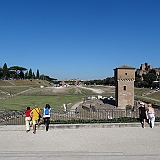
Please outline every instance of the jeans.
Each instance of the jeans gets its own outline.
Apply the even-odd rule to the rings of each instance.
[[[155,127],[154,126],[155,117],[154,114],[148,114],[148,116],[151,128]]]
[[[50,122],[50,117],[45,117],[44,119],[44,123],[46,127],[46,131],[48,131]]]

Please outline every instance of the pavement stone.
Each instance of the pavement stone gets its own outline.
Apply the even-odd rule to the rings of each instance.
[[[45,131],[44,125],[42,125],[37,129],[37,133],[33,135],[32,130],[26,134],[24,125],[13,126],[13,125],[4,126],[0,126],[0,159],[6,160],[10,160],[17,159],[15,160],[39,159],[52,160],[50,159],[61,160],[78,160],[76,159],[98,160],[96,159],[103,160],[105,159],[110,160],[117,160],[121,159],[126,160],[128,159],[133,160],[142,160],[151,159],[160,160],[160,123],[156,123],[153,129],[146,125],[146,128],[142,128],[139,123],[135,123],[131,124],[74,124],[66,125],[68,124],[51,125],[48,132]]]

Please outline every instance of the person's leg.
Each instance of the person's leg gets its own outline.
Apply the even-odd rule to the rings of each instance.
[[[36,131],[36,122],[37,124],[36,120],[33,120],[33,132],[35,135]]]
[[[33,123],[31,119],[29,123],[30,125],[31,128]]]
[[[151,122],[151,128],[155,127],[154,126],[154,123],[155,119],[154,115],[152,115]]]
[[[25,119],[26,129],[26,133],[28,129],[28,121],[26,116]]]
[[[43,122],[45,126],[45,118],[43,118]]]
[[[143,128],[145,128],[145,125],[146,121],[147,120],[143,119]]]
[[[33,132],[35,135],[36,131],[36,124],[34,124],[33,127]]]
[[[46,131],[48,131],[49,127],[50,119],[48,116],[46,119]]]
[[[44,125],[46,126],[47,121],[45,117],[44,120]]]
[[[151,118],[149,116],[149,125],[151,128],[152,125]]]
[[[39,117],[38,122],[38,127],[39,127],[41,123],[41,119]]]
[[[26,117],[25,119],[26,123],[26,132],[30,131],[30,123],[29,125],[30,121],[30,117]]]

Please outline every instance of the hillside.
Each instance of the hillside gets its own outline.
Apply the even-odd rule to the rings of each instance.
[[[42,86],[47,87],[53,85],[49,82],[44,80],[37,80],[33,79],[35,80],[0,80],[0,98],[6,98],[13,95],[23,92],[27,91],[34,88],[40,88]]]

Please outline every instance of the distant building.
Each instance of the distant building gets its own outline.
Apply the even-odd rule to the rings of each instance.
[[[60,85],[64,86],[67,85],[82,85],[83,83],[83,81],[78,79],[73,79],[69,80],[66,80],[60,81]]]
[[[134,106],[134,89],[135,73],[135,68],[129,66],[125,66],[125,65],[114,69],[115,85],[115,93],[116,107],[118,107],[120,109],[126,109],[127,106]]]
[[[140,69],[137,69],[136,72],[136,76],[140,77],[143,81],[143,74],[147,74],[148,73],[152,70],[155,71],[157,78],[160,76],[160,68],[153,68],[153,66],[149,65],[147,64],[149,63],[143,63],[145,64],[141,64]]]

